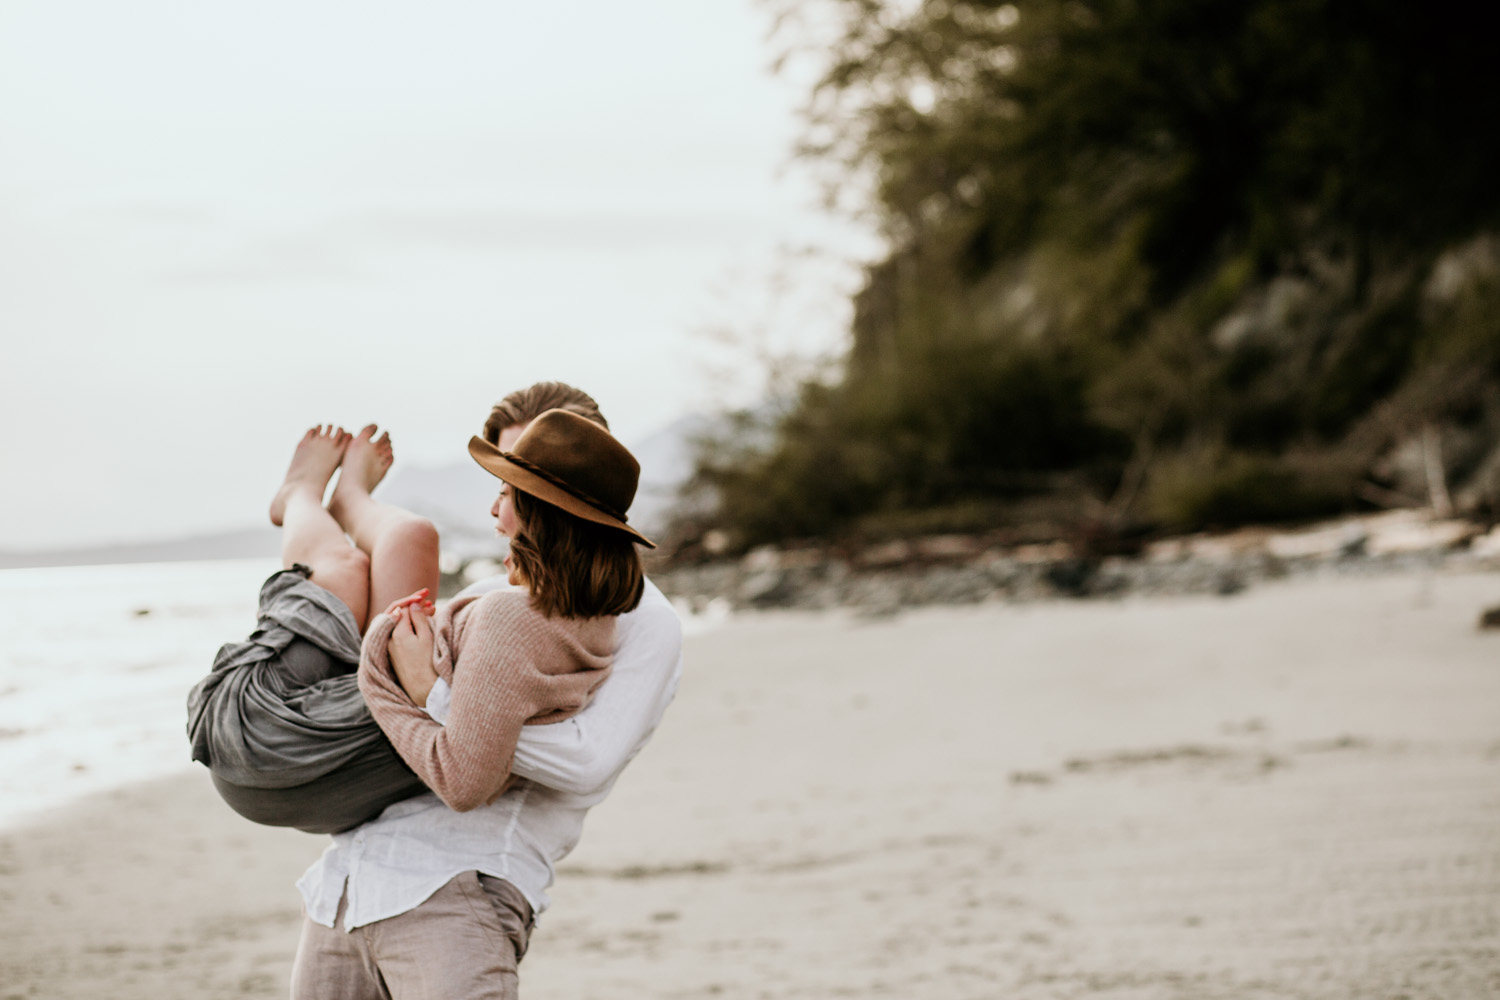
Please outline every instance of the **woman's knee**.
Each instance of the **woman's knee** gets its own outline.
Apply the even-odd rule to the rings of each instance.
[[[438,559],[440,542],[438,529],[428,518],[412,515],[396,522],[384,531],[376,548],[383,554],[397,551],[407,558],[431,559],[434,563]]]

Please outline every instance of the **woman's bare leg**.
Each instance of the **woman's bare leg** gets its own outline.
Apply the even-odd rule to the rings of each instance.
[[[350,609],[362,632],[366,623],[370,604],[369,558],[350,544],[338,523],[322,506],[323,494],[333,473],[339,466],[352,436],[338,427],[320,425],[309,430],[297,446],[284,481],[272,501],[270,511],[271,522],[282,527],[282,561],[285,569],[298,562],[313,568],[311,580],[338,596]]]
[[[429,520],[399,507],[374,500],[369,493],[383,478],[393,459],[388,433],[375,438],[375,425],[369,425],[353,438],[345,449],[340,474],[327,510],[360,550],[369,556],[369,606],[373,615],[381,612],[393,601],[425,588],[436,597],[439,574],[439,539],[437,530]]]

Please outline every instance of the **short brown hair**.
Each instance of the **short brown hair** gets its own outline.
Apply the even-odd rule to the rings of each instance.
[[[644,573],[638,551],[630,537],[613,528],[587,521],[511,486],[510,495],[518,526],[509,543],[511,560],[531,593],[532,605],[549,617],[586,618],[627,613],[638,605],[644,590]]]
[[[608,424],[594,399],[583,391],[565,383],[553,381],[544,381],[510,393],[494,406],[484,426],[483,438],[498,446],[501,431],[509,427],[527,424],[549,409],[562,409],[581,415],[608,430]]]

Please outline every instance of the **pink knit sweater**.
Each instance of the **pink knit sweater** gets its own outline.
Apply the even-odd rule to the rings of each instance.
[[[439,724],[411,701],[397,680],[386,649],[396,621],[388,615],[376,616],[364,638],[358,682],[372,715],[405,761],[448,806],[463,812],[493,800],[505,789],[521,725],[562,721],[583,708],[609,672],[614,643],[615,618],[549,618],[532,608],[525,590],[504,590],[448,603],[435,617],[434,668],[451,685],[451,706],[446,725]]]

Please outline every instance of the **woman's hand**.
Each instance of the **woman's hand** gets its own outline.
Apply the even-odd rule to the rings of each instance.
[[[433,667],[434,636],[431,618],[433,611],[430,602],[422,604],[424,591],[394,603],[386,613],[395,618],[396,626],[388,642],[388,656],[403,689],[417,706],[425,706],[428,694],[439,676]]]
[[[435,612],[435,607],[429,596],[430,592],[428,588],[423,588],[412,594],[392,602],[384,612],[384,614],[394,616],[398,608],[407,607],[418,607],[431,617]]]

